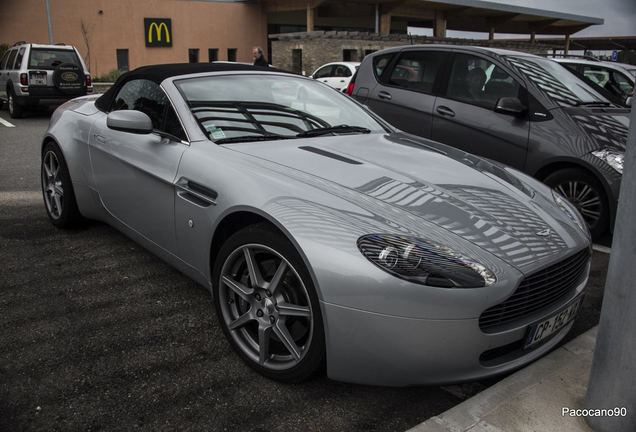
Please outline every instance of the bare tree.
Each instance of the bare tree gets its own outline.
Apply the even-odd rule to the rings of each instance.
[[[89,73],[91,70],[91,61],[90,40],[95,24],[88,26],[84,23],[83,19],[81,19],[80,24],[80,29],[85,43],[87,48],[87,54],[85,60]]]

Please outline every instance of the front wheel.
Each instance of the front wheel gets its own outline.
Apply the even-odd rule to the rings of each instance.
[[[587,223],[593,240],[599,237],[607,230],[609,223],[609,207],[604,189],[598,180],[590,173],[581,169],[573,168],[558,171],[551,174],[545,178],[544,183],[551,187],[570,201],[579,211]]]
[[[262,224],[246,228],[231,236],[222,247],[214,266],[213,278],[214,300],[217,314],[225,335],[236,352],[248,365],[266,377],[287,382],[295,382],[306,378],[316,371],[323,361],[325,349],[324,329],[317,296],[311,279],[298,253],[288,240],[267,225]]]
[[[47,143],[42,154],[41,169],[41,180],[43,197],[47,213],[51,222],[56,226],[62,228],[70,228],[79,224],[83,219],[78,209],[74,192],[67,165],[65,160],[58,146],[53,143]]]

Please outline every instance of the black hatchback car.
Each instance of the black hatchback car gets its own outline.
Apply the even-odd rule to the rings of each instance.
[[[630,110],[613,104],[559,64],[552,60],[520,52],[468,46],[433,45],[413,45],[382,50],[366,56],[346,92],[400,130],[447,144],[465,151],[501,162],[525,172],[551,186],[574,203],[586,220],[595,239],[613,226],[619,194],[629,123]],[[412,72],[406,78],[403,73],[404,69]]]

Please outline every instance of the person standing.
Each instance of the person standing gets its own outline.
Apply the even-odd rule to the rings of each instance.
[[[263,51],[261,47],[254,47],[253,50],[254,63],[252,63],[256,66],[268,67],[269,63],[266,59],[264,55]]]

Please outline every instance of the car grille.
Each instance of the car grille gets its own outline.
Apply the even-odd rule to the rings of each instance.
[[[513,295],[503,302],[488,309],[481,316],[479,322],[480,328],[483,330],[516,320],[552,304],[566,295],[577,286],[586,269],[590,254],[590,250],[586,249],[558,263],[537,272],[525,278]]]

